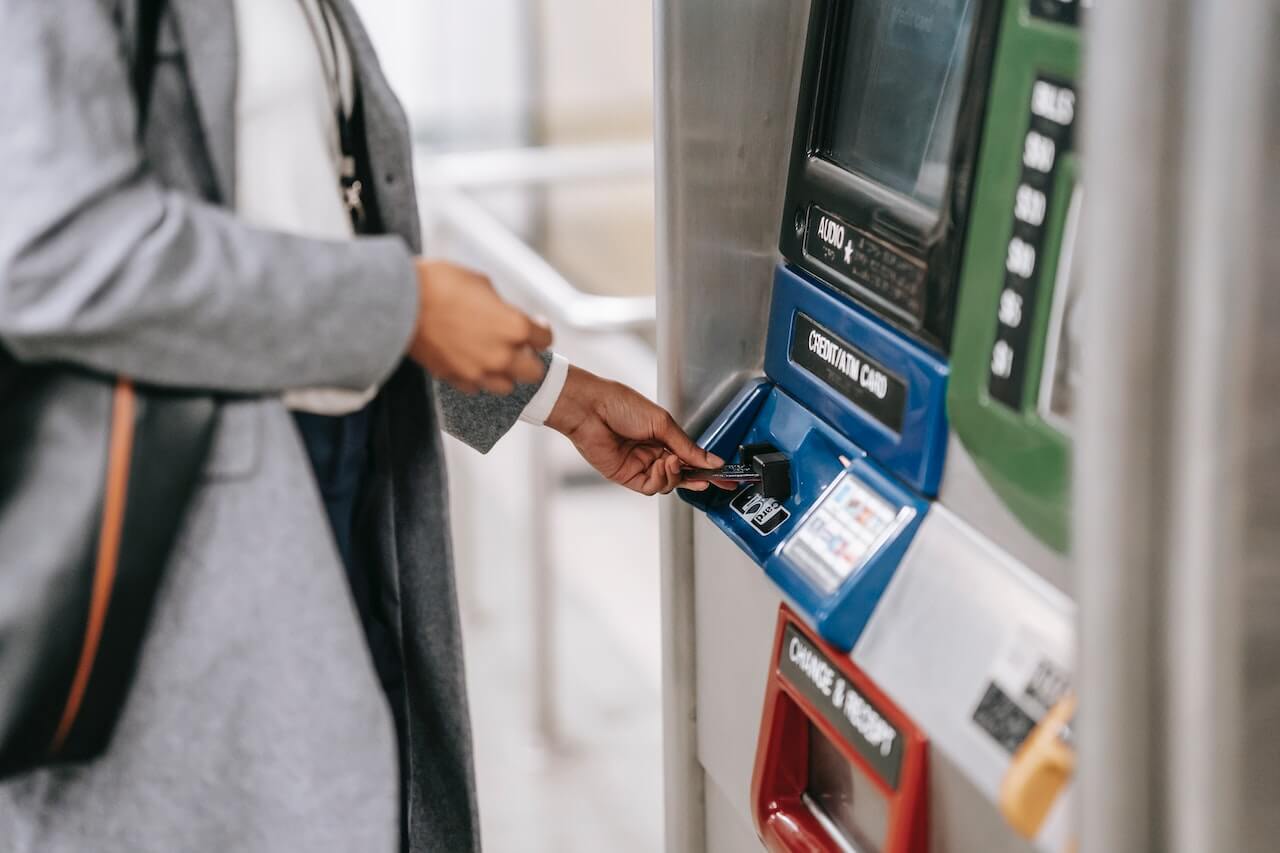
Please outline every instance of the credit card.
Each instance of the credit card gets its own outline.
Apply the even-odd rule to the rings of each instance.
[[[741,483],[760,483],[760,475],[755,472],[750,465],[740,464],[729,464],[719,468],[705,469],[685,469],[682,473],[683,479],[687,481],[704,481],[717,480]]]

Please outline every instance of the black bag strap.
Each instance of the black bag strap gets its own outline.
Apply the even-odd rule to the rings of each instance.
[[[156,60],[159,24],[165,10],[166,0],[138,0],[135,34],[135,46],[131,78],[137,104],[139,133],[146,125],[150,104]]]

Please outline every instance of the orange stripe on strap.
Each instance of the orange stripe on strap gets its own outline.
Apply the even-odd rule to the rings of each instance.
[[[77,719],[95,663],[116,577],[126,505],[135,425],[136,397],[132,384],[128,380],[120,379],[114,392],[103,510],[95,564],[95,571],[84,641],[68,698],[50,748],[54,754],[63,747]]]

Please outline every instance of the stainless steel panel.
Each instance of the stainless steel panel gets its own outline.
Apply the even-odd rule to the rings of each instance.
[[[1171,487],[1168,393],[1174,377],[1153,368],[1172,357],[1173,303],[1165,297],[1176,276],[1176,237],[1167,220],[1180,201],[1171,175],[1177,174],[1177,105],[1184,92],[1179,52],[1173,47],[1185,40],[1185,2],[1144,1],[1095,8],[1084,85],[1088,100],[1082,147],[1089,166],[1083,180],[1090,207],[1083,226],[1085,293],[1082,308],[1090,338],[1082,356],[1083,383],[1076,431],[1075,543],[1080,621],[1079,801],[1082,850],[1133,853],[1165,849],[1158,780],[1168,777],[1162,754],[1166,718],[1159,698],[1167,665],[1161,647],[1165,552],[1166,518],[1162,515]]]
[[[1275,843],[1277,678],[1275,611],[1278,577],[1274,532],[1280,521],[1275,393],[1276,267],[1274,225],[1280,210],[1274,187],[1276,123],[1276,6],[1263,0],[1231,0],[1211,4],[1149,1],[1099,6],[1092,24],[1085,140],[1090,211],[1085,227],[1088,328],[1075,483],[1081,624],[1080,794],[1082,849],[1090,851],[1274,850]]]
[[[665,401],[686,417],[711,410],[733,391],[726,381],[760,368],[785,187],[785,179],[808,3],[728,0],[673,1],[660,4],[658,62],[658,190],[661,353],[668,371]]]
[[[775,3],[770,0],[660,0],[655,5],[655,26],[659,386],[660,398],[681,422],[696,427],[733,393],[738,383],[762,365],[765,323],[785,184],[785,172],[808,1]],[[692,511],[672,498],[663,503],[662,556],[666,847],[673,853],[697,853],[706,847],[701,770],[698,764],[693,540]],[[772,618],[760,626],[761,636],[772,636]]]
[[[704,516],[695,520],[694,553],[696,596],[697,688],[697,755],[708,776],[715,779],[728,803],[747,827],[752,825],[750,789],[777,617],[782,596],[760,567],[747,557]]]
[[[1047,547],[1026,528],[1010,511],[1004,502],[993,490],[960,440],[953,435],[949,439],[946,464],[939,497],[941,503],[992,542],[998,543],[1012,558],[1020,562],[1068,595],[1072,594],[1073,584],[1070,560]]]
[[[1275,290],[1280,269],[1264,269],[1265,245],[1276,240],[1275,190],[1267,207],[1263,181],[1280,151],[1265,149],[1274,113],[1276,6],[1263,0],[1225,0],[1206,8],[1193,3],[1189,11],[1191,34],[1183,155],[1184,204],[1180,208],[1179,303],[1174,419],[1177,484],[1172,505],[1168,654],[1176,664],[1171,668],[1168,764],[1173,782],[1168,808],[1172,853],[1217,849],[1275,849],[1277,838],[1259,833],[1247,841],[1246,827],[1268,823],[1280,790],[1274,784],[1260,799],[1246,800],[1245,756],[1259,743],[1275,739],[1276,710],[1249,713],[1255,695],[1274,692],[1275,682],[1247,683],[1248,663],[1280,656],[1280,647],[1251,656],[1250,635],[1267,637],[1273,630],[1275,611],[1264,617],[1247,602],[1276,595],[1280,564],[1276,551],[1251,551],[1251,521],[1280,522],[1280,505],[1256,502],[1258,484],[1268,490],[1280,472],[1280,460],[1268,432],[1275,430],[1274,386],[1261,388],[1228,378],[1250,376],[1274,358],[1275,325],[1280,318],[1267,294]],[[1272,222],[1268,237],[1257,225]]]
[[[708,778],[706,782],[706,853],[746,853],[762,848],[752,822],[743,822],[741,813],[730,804],[727,796],[712,779]]]
[[[1251,325],[1258,354],[1248,373],[1248,385],[1254,408],[1243,439],[1242,467],[1251,473],[1244,486],[1245,603],[1243,612],[1245,655],[1243,671],[1246,687],[1243,771],[1244,821],[1241,828],[1242,850],[1266,850],[1280,835],[1280,810],[1276,806],[1280,783],[1280,696],[1280,586],[1280,476],[1275,469],[1280,458],[1280,379],[1280,337],[1274,331],[1280,316],[1280,289],[1273,284],[1280,279],[1280,240],[1275,239],[1275,223],[1280,216],[1280,63],[1273,54],[1268,64],[1269,92],[1264,92],[1263,129],[1263,160],[1256,183],[1261,192],[1250,239],[1257,249],[1262,279],[1274,283],[1261,292]],[[1280,43],[1280,8],[1274,5],[1269,25],[1264,27],[1266,41],[1272,45]]]
[[[929,780],[930,852],[936,853],[1035,853],[1034,845],[1011,832],[998,810],[993,808],[988,797],[973,784],[964,770],[946,751],[935,749],[930,752]]]

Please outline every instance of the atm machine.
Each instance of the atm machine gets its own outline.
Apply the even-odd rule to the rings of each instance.
[[[810,3],[664,3],[659,7],[660,348],[665,395],[713,453],[761,471],[759,484],[687,494],[665,516],[668,690],[668,838],[680,849],[897,853],[1071,850],[1074,586],[1067,559],[1078,287],[1072,264],[1083,203],[1075,152],[1081,19],[1088,4],[1067,0],[814,0]]]

